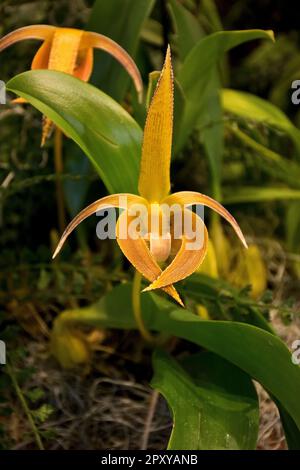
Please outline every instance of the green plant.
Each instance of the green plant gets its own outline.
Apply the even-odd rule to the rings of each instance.
[[[83,307],[70,306],[55,319],[51,335],[52,351],[65,367],[83,364],[90,358],[85,337],[77,333],[81,327],[124,329],[139,329],[145,338],[159,347],[153,354],[153,386],[164,395],[172,410],[175,424],[169,443],[169,449],[255,449],[257,440],[259,414],[258,399],[252,380],[257,381],[268,391],[280,410],[287,441],[292,450],[300,447],[300,406],[297,394],[300,388],[300,367],[292,363],[290,351],[274,331],[265,314],[271,306],[263,301],[250,299],[244,291],[238,291],[219,279],[212,279],[198,274],[186,279],[201,263],[205,251],[188,256],[183,248],[176,251],[182,255],[169,269],[163,265],[164,259],[159,257],[166,246],[152,244],[149,234],[150,251],[145,241],[119,243],[128,259],[151,283],[150,289],[163,288],[182,304],[179,294],[187,307],[181,308],[159,294],[152,292],[139,293],[143,286],[141,276],[136,275],[132,284],[128,272],[122,279],[126,281],[117,286],[110,285],[99,301]],[[221,87],[227,67],[225,57],[226,52],[242,43],[256,39],[274,40],[272,32],[259,30],[239,31],[218,31],[206,36],[201,23],[181,2],[171,0],[167,3],[177,30],[173,48],[179,52],[175,67],[175,112],[174,163],[188,165],[189,150],[194,138],[207,158],[210,177],[210,189],[214,198],[225,203],[263,202],[277,199],[300,198],[297,177],[299,170],[299,130],[278,108],[252,95]],[[168,202],[179,202],[169,194],[169,161],[170,155],[172,86],[170,80],[158,82],[164,89],[158,104],[154,102],[150,122],[152,132],[143,136],[149,138],[147,151],[155,153],[155,159],[140,162],[142,136],[141,125],[146,114],[147,102],[140,106],[130,94],[125,110],[115,99],[124,100],[128,80],[123,76],[106,84],[108,74],[116,72],[109,60],[104,70],[95,74],[94,83],[106,89],[110,96],[91,85],[58,71],[33,70],[16,76],[7,84],[8,90],[26,99],[72,139],[88,157],[109,193],[128,193],[132,201],[156,203],[167,197]],[[225,138],[233,138],[246,147],[245,160],[239,168],[246,172],[252,152],[263,161],[259,167],[270,176],[270,186],[241,186],[231,191],[230,185],[223,185]],[[149,1],[129,19],[133,23],[131,36],[124,39],[130,51],[135,51],[143,21],[153,7],[154,2]],[[219,218],[211,218],[214,249],[221,251],[220,264],[228,262],[225,258],[233,242],[224,234]],[[184,359],[172,357],[167,351],[170,337],[182,338],[200,349]],[[265,138],[264,129],[283,133],[293,150],[293,158],[285,156]],[[194,202],[209,205],[227,218],[243,241],[243,236],[235,221],[221,205],[207,196],[199,195]],[[120,3],[116,0],[102,7],[96,1],[94,21],[110,17]],[[79,214],[67,229],[59,246],[80,221],[100,209],[98,201]],[[209,2],[205,2],[206,18],[212,32],[220,29],[220,22]],[[157,38],[147,22],[144,26],[144,37],[161,45],[161,37]],[[209,317],[203,321],[196,312],[199,304],[206,306]],[[152,73],[149,81],[148,102],[152,94],[158,73]],[[184,192],[180,203],[192,203],[197,194]],[[119,206],[115,194],[110,194],[100,201]],[[122,36],[117,26],[111,34],[122,42]],[[166,251],[169,256],[173,240],[168,240]],[[138,184],[140,163],[144,180]],[[178,294],[172,284],[180,280]],[[289,222],[292,236],[297,225]],[[166,67],[170,79],[171,71],[168,61]],[[184,191],[189,188],[189,181],[185,181]],[[43,408],[40,415],[45,416],[48,410]],[[282,184],[278,188],[272,178]],[[146,178],[154,168],[152,178]],[[159,63],[160,56],[153,61]]]

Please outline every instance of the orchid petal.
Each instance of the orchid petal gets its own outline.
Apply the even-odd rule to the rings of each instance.
[[[56,29],[54,26],[44,25],[32,25],[23,27],[13,31],[0,39],[0,52],[15,43],[23,40],[28,39],[46,40],[50,38]]]
[[[162,202],[171,206],[174,204],[179,204],[182,206],[197,205],[203,205],[208,207],[214,210],[228,221],[231,225],[239,238],[245,247],[246,248],[248,247],[244,236],[238,224],[233,216],[218,202],[210,197],[197,192],[187,191],[178,192],[170,195]]]
[[[49,59],[52,45],[52,38],[45,41],[40,47],[36,53],[33,59],[31,66],[31,70],[44,69],[48,68]],[[41,147],[43,147],[53,127],[52,121],[48,118],[44,116],[43,119],[42,134],[41,143]],[[22,103],[19,98],[18,100],[20,101],[14,100],[15,104],[17,102]]]
[[[96,213],[97,211],[112,207],[119,208],[127,209],[130,205],[135,204],[148,204],[142,197],[136,195],[124,193],[122,194],[115,194],[104,197],[94,202],[81,211],[70,223],[65,230],[61,238],[53,255],[53,259],[57,256],[67,238],[74,229],[84,220],[91,215]]]
[[[141,166],[139,182],[139,193],[150,202],[157,202],[166,197],[170,190],[170,167],[172,140],[173,116],[173,77],[171,59],[170,47],[168,47],[164,65],[154,94],[147,115],[144,132],[142,151]]]
[[[89,48],[85,50],[79,50],[78,55],[76,66],[74,70],[74,76],[86,82],[88,81],[91,75],[93,67],[93,49]]]
[[[76,65],[78,53],[83,31],[71,28],[56,28],[51,40],[45,42],[38,51],[32,63],[32,68],[47,68],[50,70],[55,70],[71,74],[73,74]],[[42,136],[41,146],[43,146],[51,131],[54,125],[48,117],[44,118]]]
[[[52,44],[52,40],[50,39],[49,39],[42,44],[36,53],[34,57],[32,62],[31,67],[32,70],[43,69],[47,69],[48,67],[50,52]]]
[[[98,33],[88,31],[83,33],[81,44],[81,48],[95,48],[103,50],[107,52],[112,55],[115,59],[119,61],[127,71],[131,77],[133,81],[139,97],[139,101],[143,100],[142,99],[142,94],[143,86],[141,77],[138,69],[135,63],[128,53],[124,50],[121,46],[111,39],[105,36]]]
[[[123,253],[133,266],[138,271],[147,279],[152,282],[158,277],[159,277],[162,271],[158,264],[150,252],[146,242],[142,237],[138,236],[134,239],[129,236],[123,236],[127,234],[120,233],[123,223],[128,229],[131,219],[127,211],[121,214],[118,220],[116,229],[117,241],[120,248]],[[176,300],[179,304],[183,306],[183,302],[173,285],[164,286],[163,290]]]
[[[11,104],[26,104],[29,102],[24,98],[18,97],[20,98],[16,98],[12,100],[11,99]]]
[[[52,45],[49,58],[49,62],[48,66],[49,70],[53,70],[60,71],[67,73],[72,74],[76,65],[77,58],[80,45],[83,34],[83,31],[77,29],[69,28],[57,28],[53,36],[52,41]]]
[[[196,214],[190,211],[189,210],[188,214],[192,220],[192,226],[189,228],[193,230],[189,234],[189,229],[184,228],[184,232],[182,236],[182,241],[181,246],[174,259],[151,285],[147,287],[144,291],[148,291],[166,286],[170,284],[175,283],[189,276],[196,271],[203,261],[207,252],[208,238],[207,230],[201,218]],[[197,231],[195,236],[196,229]]]

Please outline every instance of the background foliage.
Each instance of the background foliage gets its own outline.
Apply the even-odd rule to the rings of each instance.
[[[172,191],[188,189],[210,194],[228,204],[250,241],[250,251],[245,255],[226,226],[208,213],[212,245],[202,271],[180,286],[189,311],[186,323],[181,311],[157,296],[145,296],[145,313],[153,301],[151,326],[179,337],[171,341],[169,354],[158,350],[154,353],[152,386],[162,392],[177,422],[168,445],[173,448],[256,448],[259,415],[257,393],[251,378],[258,380],[278,405],[289,448],[299,448],[300,406],[298,402],[299,375],[281,338],[289,345],[299,334],[300,211],[299,112],[291,103],[291,81],[300,77],[299,29],[292,11],[282,2],[168,0],[135,0],[35,2],[6,0],[0,4],[0,35],[30,23],[44,23],[95,30],[114,38],[135,57],[147,89],[149,73],[160,69],[167,43],[171,42],[176,81]],[[136,448],[136,441],[151,448],[165,448],[170,434],[171,418],[165,403],[145,385],[151,381],[150,353],[134,331],[128,288],[132,273],[113,241],[98,241],[95,235],[94,219],[85,222],[56,262],[50,260],[58,235],[54,191],[53,140],[40,150],[41,111],[53,118],[73,138],[64,140],[64,191],[70,218],[88,203],[112,191],[136,191],[141,133],[145,117],[145,105],[139,105],[126,74],[114,60],[103,53],[96,53],[92,82],[99,90],[56,72],[27,72],[36,45],[28,40],[0,53],[1,79],[8,83],[9,90],[28,97],[36,108],[8,105],[0,109],[0,191],[1,254],[0,269],[1,336],[15,353],[9,356],[9,365],[0,375],[0,439],[2,448],[36,448],[40,439],[45,448]],[[257,385],[261,400],[259,446],[283,448],[286,444],[275,407]],[[63,113],[75,88],[79,95],[77,106],[69,114]],[[127,142],[112,154],[106,141],[121,138]],[[181,398],[190,392],[188,416],[182,415]],[[153,405],[157,412],[151,433],[147,419]],[[85,134],[76,133],[75,121],[88,123]],[[193,418],[196,412],[207,425],[203,432]],[[124,406],[111,411],[111,401],[116,397]],[[234,387],[223,378],[224,369],[234,378]],[[81,425],[85,438],[74,432]],[[145,431],[136,435],[137,422]],[[193,444],[186,439],[187,425]],[[132,421],[124,418],[124,412],[132,415]],[[275,43],[269,30],[275,31]],[[196,323],[192,331],[188,322]]]

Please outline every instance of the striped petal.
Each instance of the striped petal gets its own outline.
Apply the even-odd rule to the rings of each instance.
[[[160,276],[162,271],[158,264],[150,252],[146,242],[141,236],[134,239],[129,236],[128,231],[124,235],[122,225],[127,230],[132,219],[126,211],[122,213],[118,220],[116,229],[117,241],[120,248],[123,253],[133,266],[138,271],[148,280],[152,282],[158,277]],[[176,300],[179,304],[183,306],[183,302],[173,285],[164,286],[163,290]],[[122,237],[120,232],[122,229]]]
[[[52,40],[48,66],[49,70],[54,70],[72,74],[75,68],[80,45],[83,34],[83,31],[77,29],[69,28],[56,28]]]
[[[246,248],[248,247],[244,236],[238,224],[233,216],[218,202],[210,197],[197,192],[187,191],[175,193],[164,199],[163,203],[171,206],[174,204],[179,204],[182,206],[199,205],[203,205],[208,207],[214,210],[228,221],[231,225],[239,238],[245,247]]]
[[[0,52],[15,43],[23,40],[28,39],[46,40],[50,38],[53,34],[56,29],[54,26],[44,25],[32,25],[30,26],[22,27],[8,34],[0,39]]]
[[[43,44],[34,59],[32,66],[34,68],[40,68],[47,63],[46,67],[50,70],[54,70],[63,72],[73,74],[76,66],[77,58],[80,44],[83,32],[81,30],[70,28],[56,28],[51,41],[48,41]],[[43,120],[43,124],[41,146],[43,147],[54,126],[53,122],[48,118],[46,116]]]
[[[181,246],[174,259],[151,285],[147,287],[144,291],[148,291],[166,286],[170,284],[175,283],[187,277],[197,270],[203,261],[207,252],[208,238],[207,230],[201,218],[197,214],[187,210],[186,215],[189,219],[191,223],[183,226],[184,232],[182,236],[182,241]]]
[[[139,193],[150,202],[160,202],[170,192],[170,167],[173,123],[173,77],[171,59],[170,47],[168,47],[164,65],[153,97],[149,108],[144,131],[140,174],[139,183]]]
[[[64,232],[53,255],[53,259],[57,256],[67,238],[74,229],[84,220],[91,215],[95,214],[97,211],[105,209],[111,207],[127,209],[130,205],[135,204],[148,204],[145,200],[139,196],[131,194],[124,193],[122,194],[116,194],[107,196],[100,199],[94,202],[87,207],[78,214],[71,222],[67,227]]]
[[[81,43],[81,48],[95,48],[103,50],[107,52],[112,55],[115,59],[119,61],[127,71],[131,77],[133,81],[139,97],[139,101],[143,100],[142,99],[143,86],[141,77],[138,69],[135,63],[128,53],[124,50],[121,46],[111,39],[103,35],[93,32],[84,32]]]

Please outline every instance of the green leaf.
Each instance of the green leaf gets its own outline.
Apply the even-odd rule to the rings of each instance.
[[[146,326],[152,330],[166,333],[190,341],[215,353],[238,367],[260,383],[282,406],[290,415],[300,430],[300,402],[298,396],[300,388],[300,367],[292,363],[290,350],[278,337],[264,330],[248,324],[228,321],[207,321],[201,319],[187,310],[178,307],[169,301],[154,294],[141,294],[143,316]],[[86,308],[67,311],[55,320],[55,327],[63,322],[67,324],[86,323],[98,327],[129,329],[136,328],[131,305],[131,284],[122,284],[115,288],[98,303]]]
[[[205,15],[208,20],[213,31],[219,31],[223,29],[223,28],[220,16],[214,0],[202,0],[201,5],[201,12]]]
[[[176,44],[179,52],[179,57],[183,60],[198,41],[205,35],[203,30],[199,22],[195,16],[188,10],[177,0],[168,0],[167,6],[171,16],[175,31]]]
[[[177,150],[183,146],[186,140],[198,121],[199,114],[205,102],[207,96],[211,95],[212,90],[216,87],[213,79],[217,65],[227,51],[238,45],[248,41],[260,38],[269,39],[273,39],[273,32],[261,30],[247,30],[245,31],[223,31],[215,33],[204,38],[199,41],[190,52],[186,58],[179,72],[178,79],[182,86],[187,102]]]
[[[39,423],[43,423],[53,414],[54,410],[53,407],[49,404],[43,404],[36,410],[31,410],[31,413],[37,422],[38,421]]]
[[[106,1],[100,0],[96,0],[92,10],[90,19],[87,25],[87,29],[106,35],[118,43],[133,57],[135,56],[142,27],[145,20],[150,14],[154,4],[154,0],[112,0]],[[127,88],[130,82],[127,72],[123,70],[122,66],[111,56],[101,51],[95,51],[95,63],[94,70],[91,81],[112,97],[119,101],[123,99]]]
[[[199,132],[202,138],[205,151],[209,161],[211,184],[213,197],[217,199],[221,199],[221,182],[222,160],[224,148],[224,133],[223,114],[219,95],[220,81],[218,70],[216,68],[211,74],[210,86],[202,106],[200,110],[198,124],[200,129]]]
[[[279,200],[300,200],[300,190],[283,187],[261,187],[245,186],[243,187],[236,187],[234,191],[230,190],[226,190],[224,187],[222,202],[225,204],[241,203],[258,202],[270,201]]]
[[[146,99],[146,108],[148,109],[150,105],[156,87],[160,76],[160,72],[158,71],[154,71],[149,74],[148,83],[148,85]]]
[[[299,189],[300,183],[300,164],[296,161],[285,158],[277,153],[258,142],[234,125],[227,124],[226,129],[237,137],[240,141],[253,150],[254,157],[256,160],[256,164],[264,171],[291,186]]]
[[[258,327],[271,333],[276,334],[271,325],[265,318],[260,311],[258,307],[253,306],[253,302],[249,298],[238,291],[225,281],[218,279],[213,279],[201,274],[194,274],[187,279],[183,284],[185,295],[195,300],[199,303],[204,303],[210,299],[214,311],[221,308],[223,309],[226,303],[233,305],[230,310],[233,314],[233,319],[239,321],[244,321]],[[278,401],[272,397],[279,410],[287,441],[290,449],[300,449],[300,431],[290,415],[284,409]]]
[[[298,154],[300,155],[300,132],[283,112],[277,107],[271,103],[261,98],[246,92],[244,92],[228,89],[223,89],[221,93],[222,105],[224,110],[249,120],[263,123],[276,128],[286,133],[293,141]]]
[[[169,450],[232,450],[255,449],[257,440],[259,419],[258,400],[256,391],[251,380],[247,374],[215,354],[205,352],[194,355],[184,360],[181,365],[165,353],[161,351],[155,351],[153,358],[154,376],[151,382],[152,386],[163,394],[172,410],[174,426],[168,446]]]
[[[40,388],[37,387],[26,391],[25,394],[28,399],[33,403],[37,402],[38,401],[43,398],[44,398],[45,394],[44,390],[43,390]]]
[[[27,99],[30,103],[47,116],[78,144],[91,161],[110,193],[126,192],[137,193],[137,185],[139,170],[139,162],[141,149],[142,131],[134,120],[118,103],[101,91],[91,85],[69,75],[60,72],[44,70],[37,70],[23,73],[15,77],[7,83],[7,89]]]
[[[209,22],[209,31],[212,33],[223,30],[224,29],[218,9],[214,0],[202,0],[201,5],[201,9],[199,13],[205,17],[205,22]],[[229,66],[228,57],[224,56],[220,64],[220,76],[222,80],[224,86],[229,80]]]

